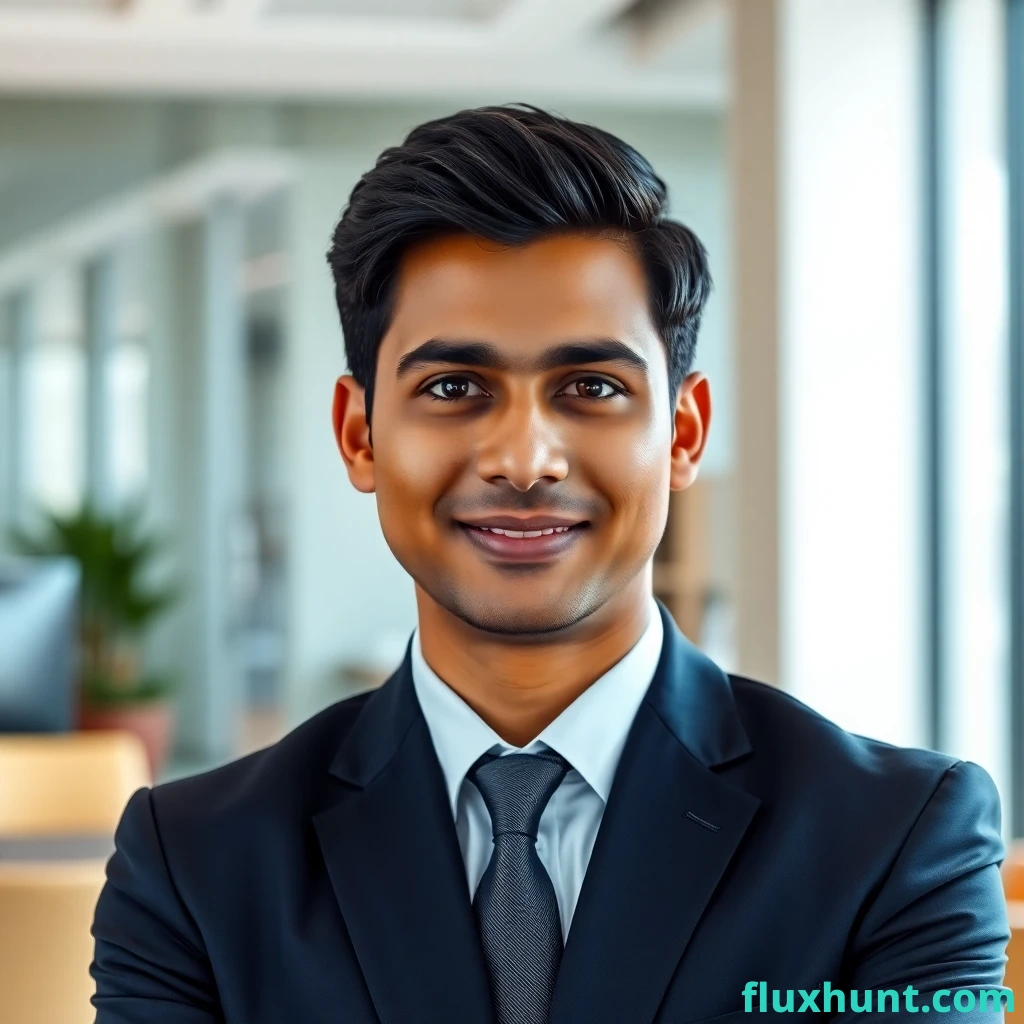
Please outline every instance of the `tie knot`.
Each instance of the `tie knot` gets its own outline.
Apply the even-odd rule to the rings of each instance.
[[[571,767],[569,763],[555,751],[545,751],[537,754],[511,754],[504,756],[484,754],[470,769],[466,777],[478,787],[490,814],[495,839],[505,833],[521,833],[536,838],[541,816],[549,800]]]

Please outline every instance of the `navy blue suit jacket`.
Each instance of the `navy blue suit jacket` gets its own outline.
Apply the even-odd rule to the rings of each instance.
[[[938,753],[900,748],[847,733],[774,687],[724,673],[681,634],[663,605],[665,641],[657,671],[629,733],[573,919],[553,997],[550,1024],[671,1024],[748,1018],[741,993],[748,980],[764,980],[770,989],[845,989],[994,987],[1001,983],[1009,934],[998,868],[1003,855],[998,794],[983,768]],[[94,921],[97,1024],[491,1024],[494,1018],[460,850],[440,766],[412,687],[408,651],[403,664],[381,689],[334,704],[272,746],[208,773],[136,792],[123,814]],[[955,1015],[957,1019],[998,1020],[992,1012]],[[901,1020],[909,1015],[888,1012],[874,1019]]]

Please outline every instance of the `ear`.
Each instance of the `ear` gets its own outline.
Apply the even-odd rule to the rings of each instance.
[[[332,413],[333,428],[339,451],[346,465],[351,484],[362,493],[373,493],[375,488],[373,451],[370,440],[370,431],[365,409],[365,391],[351,375],[345,375],[338,379],[335,386]]]
[[[697,478],[700,460],[705,449],[711,418],[711,399],[708,379],[702,373],[690,373],[681,385],[674,413],[674,422],[671,454],[670,489],[675,491],[687,489]]]

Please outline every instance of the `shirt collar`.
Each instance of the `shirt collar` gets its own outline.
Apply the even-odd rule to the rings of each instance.
[[[411,653],[412,681],[443,772],[453,815],[457,815],[458,795],[467,771],[482,754],[496,748],[498,752],[535,752],[549,746],[564,757],[603,801],[607,802],[621,753],[637,710],[653,678],[662,649],[663,625],[657,603],[651,596],[648,626],[632,649],[574,701],[529,744],[521,749],[510,746],[453,690],[440,679],[423,657],[418,627],[414,634]]]

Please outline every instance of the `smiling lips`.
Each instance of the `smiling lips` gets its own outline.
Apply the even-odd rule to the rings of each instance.
[[[511,537],[524,538],[533,538],[541,536],[565,532],[572,528],[568,526],[534,530],[511,530],[485,526],[472,528]]]
[[[556,517],[536,517],[523,518],[504,516],[495,516],[473,522],[459,522],[473,544],[501,560],[529,562],[549,559],[562,553],[575,543],[587,523]]]

